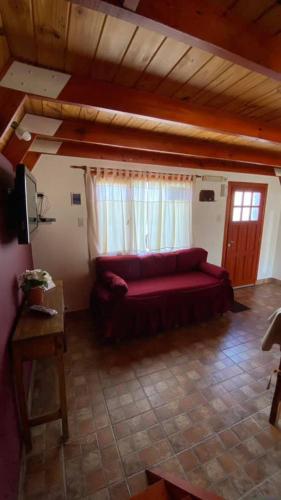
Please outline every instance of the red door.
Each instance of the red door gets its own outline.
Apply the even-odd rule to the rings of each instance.
[[[229,182],[224,241],[223,266],[229,271],[233,286],[237,286],[255,284],[257,276],[264,217],[267,189],[267,185],[263,184],[241,183]]]

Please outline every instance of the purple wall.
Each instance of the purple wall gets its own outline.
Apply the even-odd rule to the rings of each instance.
[[[18,291],[16,277],[25,270],[32,267],[32,257],[30,245],[18,245],[11,222],[11,212],[7,207],[7,191],[9,187],[13,187],[14,175],[12,166],[0,153],[0,499],[16,500],[17,496],[20,463],[21,441],[19,434],[16,408],[15,403],[13,385],[9,339],[12,333],[21,297]]]

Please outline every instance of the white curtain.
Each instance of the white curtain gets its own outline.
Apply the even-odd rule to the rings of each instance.
[[[174,250],[180,248],[189,248],[192,244],[192,181],[190,176],[120,170],[98,169],[94,174],[87,170],[85,177],[88,220],[88,230],[89,252],[90,259],[102,254],[137,253]]]

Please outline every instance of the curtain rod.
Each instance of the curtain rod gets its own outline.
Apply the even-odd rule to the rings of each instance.
[[[89,168],[92,171],[97,172],[97,167],[93,167],[81,166],[71,165],[70,168],[76,169],[80,169],[85,171]],[[146,171],[146,172],[157,175],[157,174],[161,173],[165,174],[169,174],[173,175],[173,173],[171,172],[152,171],[151,171]],[[200,175],[191,175],[192,177],[201,178],[203,177]],[[112,167],[101,167],[105,169],[111,170],[114,168]],[[133,172],[139,172],[139,170],[130,170]],[[119,169],[125,171],[128,169]],[[182,173],[178,175],[186,175]],[[187,174],[186,174],[187,176],[189,175]]]

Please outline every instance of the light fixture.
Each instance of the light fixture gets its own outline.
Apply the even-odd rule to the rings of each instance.
[[[19,140],[23,140],[28,142],[32,140],[32,136],[30,132],[27,130],[23,128],[15,121],[13,122],[12,122],[11,126],[15,131],[15,133]]]

